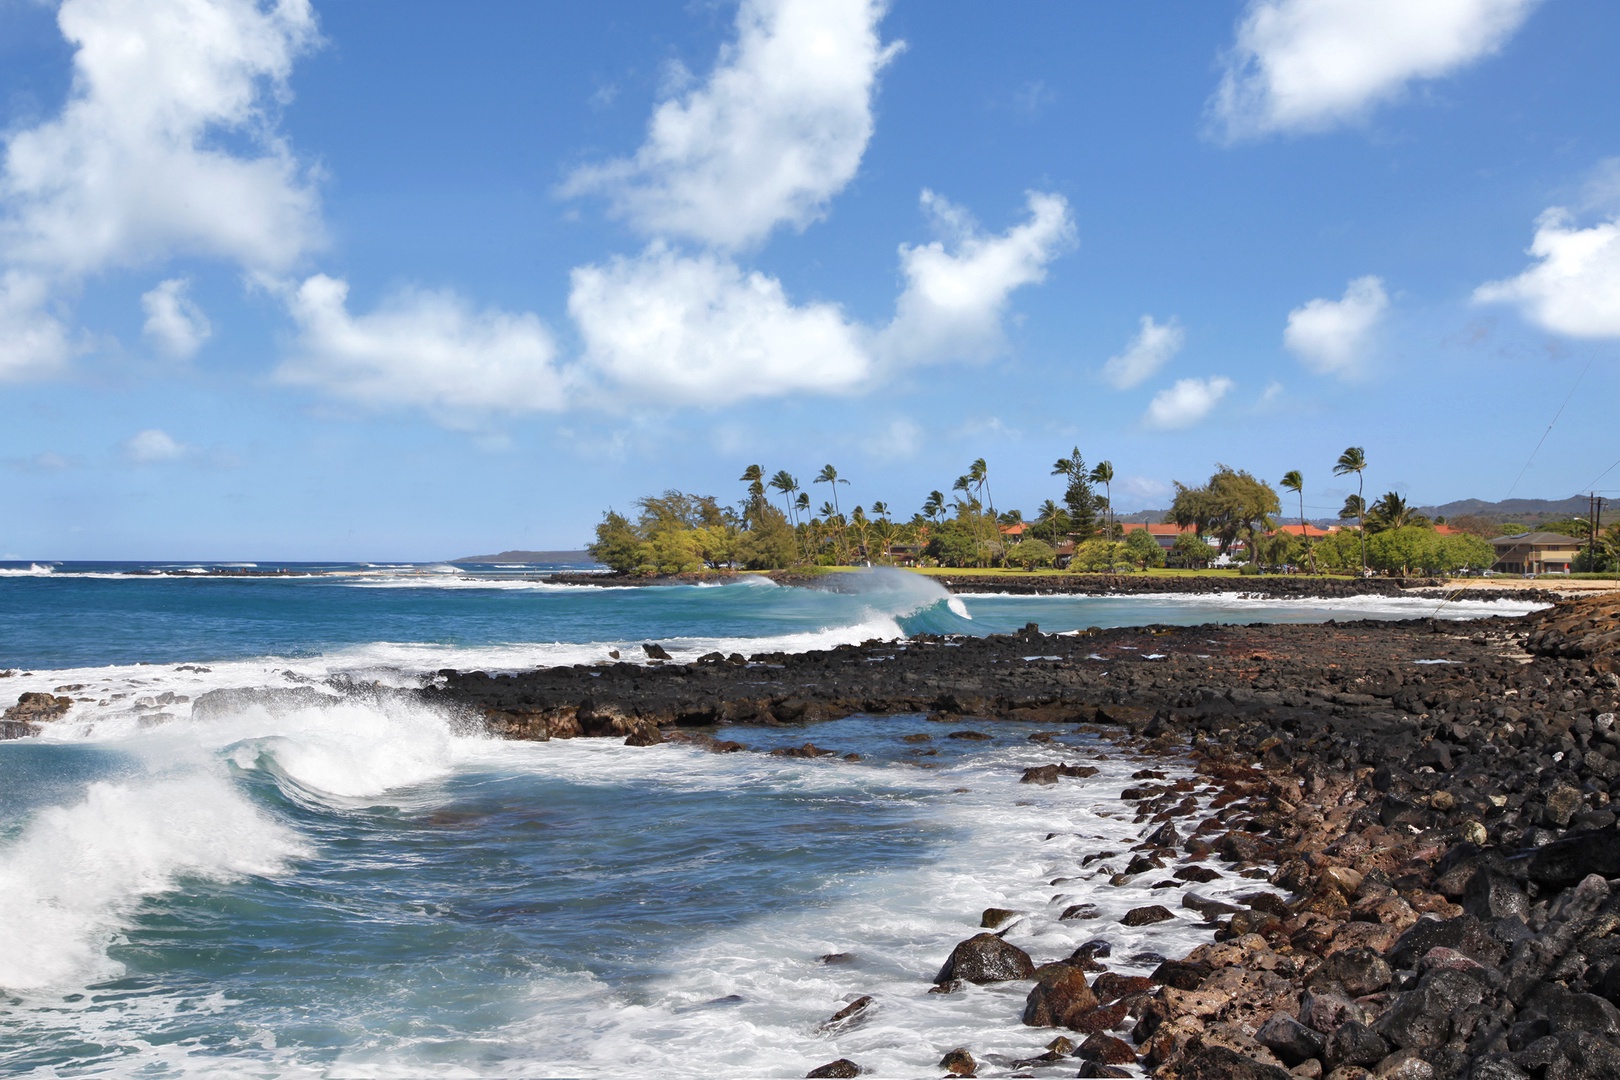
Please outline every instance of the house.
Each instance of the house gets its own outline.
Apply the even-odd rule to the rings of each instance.
[[[1334,526],[1324,529],[1312,525],[1289,524],[1280,526],[1272,531],[1271,536],[1280,533],[1296,536],[1302,536],[1308,539],[1319,539],[1333,534],[1339,531],[1339,526]]]
[[[1527,574],[1569,572],[1579,550],[1581,542],[1565,535],[1548,532],[1530,532],[1522,534],[1499,537],[1489,541],[1497,554],[1492,568],[1503,572]]]
[[[1152,536],[1162,549],[1169,551],[1173,546],[1177,537],[1184,533],[1196,533],[1195,527],[1189,525],[1184,527],[1169,523],[1150,523],[1128,522],[1121,525],[1125,536],[1137,531],[1145,531]]]
[[[915,567],[921,565],[922,553],[922,545],[906,544],[892,544],[889,549],[889,555],[893,565],[899,567]]]
[[[1435,532],[1442,536],[1448,536],[1465,535],[1467,531],[1448,524],[1441,523],[1432,526]]]
[[[1021,542],[1026,532],[1027,523],[1021,521],[1011,525],[1002,525],[998,526],[1000,534],[1010,542],[1014,543]]]

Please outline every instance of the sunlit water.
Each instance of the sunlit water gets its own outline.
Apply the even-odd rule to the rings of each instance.
[[[442,568],[322,567],[295,578],[132,577],[118,567],[20,567],[0,580],[0,698],[41,689],[77,699],[39,738],[0,743],[0,1073],[24,1075],[463,1076],[793,1076],[842,1055],[893,1076],[931,1075],[942,1052],[963,1044],[999,1069],[1047,1040],[1017,1023],[1024,989],[1017,984],[929,996],[931,975],[989,905],[1031,913],[1008,937],[1045,961],[1100,933],[1115,944],[1112,967],[1132,972],[1201,939],[1191,920],[1129,930],[1113,920],[1143,902],[1175,906],[1181,888],[1152,890],[1157,874],[1117,889],[1079,859],[1133,842],[1137,831],[1117,798],[1137,766],[1071,733],[1068,747],[1030,743],[1028,725],[991,724],[992,741],[953,740],[922,717],[852,718],[803,729],[727,729],[756,750],[813,740],[861,761],[710,754],[685,747],[630,748],[602,739],[514,745],[476,737],[396,695],[338,696],[329,677],[410,687],[437,668],[589,662],[657,640],[675,654],[802,649],[917,632],[993,633],[1036,621],[1049,631],[1125,623],[1290,620],[1427,614],[1433,601],[1255,602],[1229,598],[951,598],[915,575],[877,575],[851,595],[753,585],[608,590],[548,585],[529,568],[486,578]],[[333,696],[287,712],[253,706],[194,720],[189,699],[216,687],[310,685]],[[1016,783],[1023,767],[1059,760],[1096,762],[1100,775],[1046,789]],[[818,1024],[859,993],[877,998],[870,1020],[846,1033],[819,1033]],[[1056,913],[1081,900],[1100,905],[1101,920],[1061,923]],[[1198,888],[1216,896],[1252,883],[1230,878]],[[1523,610],[1472,604],[1448,615]]]

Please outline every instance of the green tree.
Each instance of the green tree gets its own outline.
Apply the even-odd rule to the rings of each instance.
[[[1007,562],[1033,572],[1037,567],[1051,566],[1055,557],[1055,551],[1049,544],[1037,538],[1029,538],[1013,546],[1005,557]]]
[[[928,542],[924,549],[924,554],[936,560],[940,565],[960,568],[975,564],[980,558],[980,544],[967,523],[958,518],[945,521],[931,528]]]
[[[1102,484],[1105,488],[1105,507],[1108,537],[1115,538],[1114,523],[1111,502],[1111,483],[1114,476],[1114,470],[1111,462],[1105,460],[1098,463],[1091,471],[1088,478],[1092,484]]]
[[[1428,518],[1409,506],[1398,493],[1392,491],[1387,493],[1370,507],[1365,514],[1365,529],[1369,536],[1388,529],[1396,529],[1410,525],[1425,525],[1429,523]]]
[[[618,573],[635,573],[644,562],[642,551],[642,539],[632,524],[625,516],[609,510],[595,529],[596,540],[586,548],[595,561]]]
[[[1349,447],[1340,456],[1333,469],[1334,476],[1356,475],[1358,479],[1357,505],[1359,509],[1357,517],[1358,532],[1361,546],[1361,566],[1365,569],[1367,565],[1365,520],[1366,506],[1364,495],[1364,472],[1367,466],[1364,449],[1360,447]]]
[[[1209,544],[1196,533],[1181,533],[1175,539],[1170,554],[1182,565],[1194,569],[1207,567],[1214,554]]]
[[[832,494],[833,516],[842,519],[838,497],[838,485],[843,484],[847,486],[850,482],[846,479],[841,479],[835,467],[829,463],[824,466],[813,482],[830,484]],[[847,562],[847,544],[842,524],[837,529],[840,562]]]
[[[1124,544],[1130,552],[1132,560],[1144,571],[1150,567],[1161,567],[1165,565],[1166,559],[1165,551],[1154,536],[1145,529],[1137,529],[1126,534]]]
[[[1252,547],[1258,531],[1272,529],[1271,515],[1281,512],[1277,493],[1267,484],[1246,472],[1218,463],[1216,471],[1205,485],[1194,489],[1175,481],[1176,497],[1167,516],[1182,528],[1192,526],[1200,536],[1206,533],[1218,539],[1220,552],[1224,554],[1242,539]]]
[[[1032,536],[1042,539],[1052,545],[1060,544],[1069,531],[1070,523],[1067,511],[1054,501],[1049,499],[1044,501],[1038,509],[1037,519],[1029,531]]]
[[[1067,483],[1063,498],[1069,519],[1069,533],[1082,541],[1095,536],[1098,531],[1096,520],[1096,500],[1089,471],[1079,450],[1075,446],[1068,457],[1057,459],[1050,474],[1065,476]]]
[[[744,526],[751,527],[757,518],[759,506],[765,501],[766,494],[762,466],[758,464],[752,464],[746,468],[739,481],[748,482],[746,506],[747,510],[744,517]]]
[[[1299,499],[1299,519],[1301,527],[1300,538],[1307,556],[1309,572],[1313,574],[1316,572],[1313,545],[1308,534],[1309,527],[1304,514],[1303,499],[1303,490],[1304,482],[1301,472],[1297,470],[1290,470],[1281,479],[1280,486],[1296,494]]]
[[[768,503],[763,503],[753,522],[753,527],[738,538],[736,549],[737,560],[746,568],[752,570],[772,570],[792,567],[799,557],[798,542],[794,531],[784,514]]]
[[[1132,567],[1133,562],[1132,553],[1126,544],[1101,538],[1094,538],[1079,545],[1069,566],[1090,572],[1112,573]]]

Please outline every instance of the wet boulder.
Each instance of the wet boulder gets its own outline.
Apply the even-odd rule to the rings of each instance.
[[[1045,965],[1034,973],[1038,981],[1027,996],[1022,1021],[1027,1026],[1047,1027],[1070,1026],[1073,1019],[1097,1007],[1098,999],[1086,982],[1084,972],[1079,967],[1064,963]]]
[[[937,984],[945,984],[953,980],[963,980],[979,984],[1029,978],[1034,974],[1034,965],[1027,953],[993,934],[983,933],[958,943],[933,981]]]
[[[1116,1037],[1100,1032],[1090,1034],[1075,1052],[1076,1056],[1088,1060],[1110,1065],[1135,1065],[1137,1058],[1134,1049],[1126,1042]]]
[[[1565,887],[1576,884],[1592,873],[1607,878],[1620,877],[1620,825],[1606,828],[1575,833],[1541,846],[1530,860],[1527,870],[1529,879],[1543,885]]]
[[[850,1078],[857,1077],[863,1073],[863,1068],[854,1062],[846,1058],[841,1058],[812,1069],[806,1074],[807,1080],[815,1078]]]
[[[1126,913],[1120,920],[1123,925],[1133,927],[1153,924],[1174,919],[1175,915],[1166,908],[1160,905],[1152,905],[1133,909]]]
[[[1397,969],[1414,969],[1418,960],[1433,948],[1442,947],[1452,949],[1484,964],[1495,966],[1503,960],[1505,951],[1492,935],[1488,927],[1476,917],[1467,914],[1453,919],[1443,920],[1427,918],[1421,919],[1398,938],[1387,954],[1388,964]]]
[[[945,1069],[948,1075],[960,1077],[971,1077],[976,1076],[978,1065],[972,1054],[965,1048],[956,1048],[946,1053],[939,1062],[940,1066]]]
[[[1368,1026],[1355,1020],[1350,1020],[1340,1025],[1325,1039],[1324,1056],[1327,1065],[1331,1068],[1346,1066],[1372,1067],[1389,1055],[1390,1049],[1388,1043]]]

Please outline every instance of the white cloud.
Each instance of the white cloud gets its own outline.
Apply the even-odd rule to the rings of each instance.
[[[864,442],[864,449],[870,457],[886,460],[909,459],[915,457],[925,443],[925,434],[918,424],[906,417],[896,417],[887,426],[872,433]]]
[[[1206,379],[1188,378],[1179,380],[1172,386],[1159,392],[1151,401],[1144,418],[1149,427],[1164,429],[1176,429],[1190,427],[1206,417],[1235,384],[1229,378],[1217,376]]]
[[[952,358],[977,359],[994,354],[1002,345],[1001,322],[1008,298],[1015,288],[1043,281],[1047,264],[1075,243],[1075,231],[1066,200],[1057,194],[1030,192],[1027,197],[1028,220],[997,236],[983,235],[965,211],[926,189],[921,196],[922,206],[948,240],[900,248],[901,269],[907,285],[897,302],[895,317],[882,336],[879,348],[886,359],[915,362]]]
[[[779,281],[714,255],[681,256],[657,242],[640,255],[574,269],[569,308],[585,344],[583,363],[616,384],[619,392],[664,404],[724,404],[748,398],[796,393],[832,393],[852,389],[871,376],[872,361],[862,342],[863,332],[833,304],[792,305]]]
[[[1499,50],[1522,24],[1540,0],[1253,0],[1240,22],[1225,76],[1210,104],[1212,116],[1228,138],[1254,137],[1274,132],[1321,130],[1360,116],[1375,104],[1397,97],[1414,80],[1439,78]]]
[[[779,223],[801,228],[823,215],[827,201],[853,178],[873,130],[872,101],[878,74],[899,47],[882,45],[877,27],[885,5],[877,0],[744,0],[737,14],[737,40],[723,48],[715,68],[702,85],[657,107],[645,141],[634,157],[578,169],[563,186],[564,194],[603,193],[615,211],[648,235],[686,237],[729,249],[762,241]]]
[[[141,304],[147,316],[143,332],[160,350],[170,356],[182,359],[192,357],[211,333],[211,325],[202,311],[185,295],[190,282],[184,278],[167,279],[141,297]]]
[[[177,460],[190,453],[190,448],[159,429],[147,429],[136,434],[124,442],[123,449],[127,458],[137,464],[155,464]]]
[[[65,364],[72,351],[66,329],[61,322],[45,310],[50,291],[48,283],[38,275],[11,270],[0,273],[0,382],[42,377],[58,372]]]
[[[1164,324],[1157,323],[1150,315],[1142,315],[1140,322],[1140,331],[1122,354],[1110,358],[1104,366],[1103,377],[1117,389],[1128,389],[1138,385],[1153,375],[1183,347],[1186,332],[1173,316]]]
[[[180,253],[229,259],[251,269],[283,269],[316,242],[319,232],[316,198],[285,145],[275,135],[265,98],[283,90],[294,59],[316,39],[315,18],[307,0],[278,0],[267,7],[250,0],[66,0],[57,19],[64,37],[75,46],[73,88],[61,116],[8,137],[0,180],[0,243],[10,261],[73,278],[110,266],[139,264]],[[233,154],[211,142],[225,133],[243,137],[258,147],[252,155]]]
[[[1128,505],[1134,503],[1144,506],[1163,505],[1172,493],[1172,485],[1162,480],[1138,476],[1127,476],[1114,482],[1116,507],[1122,502]]]
[[[1588,228],[1576,228],[1568,211],[1556,207],[1541,215],[1529,253],[1540,260],[1516,277],[1483,285],[1474,292],[1476,303],[1502,302],[1516,305],[1527,319],[1546,330],[1576,338],[1620,337],[1620,217]]]
[[[1389,301],[1379,277],[1366,276],[1350,281],[1342,299],[1335,301],[1319,298],[1289,312],[1283,343],[1309,368],[1319,373],[1352,376],[1357,375],[1373,332],[1388,307]]]
[[[318,387],[331,394],[370,406],[421,406],[453,422],[472,412],[556,411],[564,406],[564,379],[555,366],[556,346],[550,333],[535,315],[473,310],[455,294],[411,289],[397,294],[372,313],[356,316],[347,311],[348,283],[322,274],[306,279],[289,298],[289,309],[300,330],[295,353],[276,373],[281,382]]]

